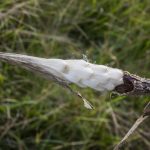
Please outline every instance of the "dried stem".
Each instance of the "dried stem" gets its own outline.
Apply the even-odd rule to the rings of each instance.
[[[150,105],[150,101],[145,107],[142,115],[138,118],[130,129],[120,142],[115,146],[114,150],[118,150],[121,149],[121,148],[126,142],[130,135],[131,136],[133,134],[138,127],[140,125],[148,118],[150,117],[150,113],[146,113],[149,112],[150,112],[150,107],[149,109]]]
[[[143,78],[133,74],[131,74],[128,72],[124,72],[123,80],[123,84],[119,85],[115,88],[115,91],[120,94],[131,95],[136,95],[134,96],[143,95],[150,95],[150,79]]]

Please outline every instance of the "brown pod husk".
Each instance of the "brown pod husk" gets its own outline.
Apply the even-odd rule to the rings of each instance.
[[[123,84],[119,85],[115,88],[115,91],[120,94],[133,95],[143,95],[150,94],[150,79],[142,78],[138,76],[131,74],[128,72],[124,72],[123,80]]]

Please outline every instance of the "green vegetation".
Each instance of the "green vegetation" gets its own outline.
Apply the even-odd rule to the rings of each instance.
[[[120,68],[145,77],[150,77],[150,1],[148,0],[59,0],[0,0],[0,51],[18,53],[50,58],[61,58],[65,59],[82,58],[85,54],[91,63],[106,64],[110,66]],[[114,146],[125,134],[142,111],[145,104],[149,101],[149,97],[125,97],[111,96],[111,93],[106,94],[102,94],[89,89],[81,89],[73,85],[72,87],[79,90],[94,106],[95,110],[88,110],[84,108],[81,100],[65,89],[54,83],[46,80],[38,76],[16,66],[0,62],[0,150],[72,150],[112,150]],[[147,150],[150,148],[149,122],[147,120],[129,140],[124,149]]]

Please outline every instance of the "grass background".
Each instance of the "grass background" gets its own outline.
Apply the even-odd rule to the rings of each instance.
[[[103,64],[123,69],[145,77],[150,77],[150,0],[87,0],[39,0],[0,0],[0,51],[27,54],[41,57],[70,59],[73,58],[82,58],[85,54],[91,63]],[[111,96],[111,93],[106,94],[102,94],[89,89],[81,89],[73,85],[72,87],[78,90],[94,105],[95,109],[91,111],[84,108],[81,100],[76,97],[66,90],[52,82],[45,80],[38,76],[16,66],[0,62],[0,150],[67,150],[111,150],[118,141],[124,136],[136,119],[142,112],[145,105],[149,100],[149,97],[125,97]],[[147,120],[128,141],[124,148],[126,150],[150,150],[150,121]]]

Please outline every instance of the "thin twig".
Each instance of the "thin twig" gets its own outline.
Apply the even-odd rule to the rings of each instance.
[[[120,142],[115,146],[114,150],[119,150],[126,142],[130,135],[131,136],[133,134],[140,124],[142,124],[146,119],[150,117],[150,115],[146,113],[149,112],[150,112],[149,105],[150,107],[150,102],[145,106],[143,114],[139,117],[130,129]]]

